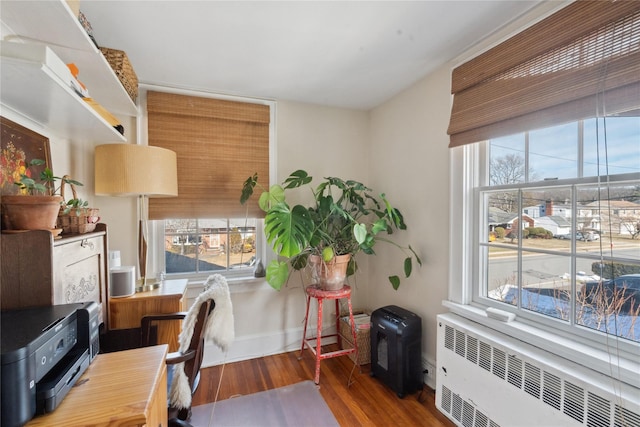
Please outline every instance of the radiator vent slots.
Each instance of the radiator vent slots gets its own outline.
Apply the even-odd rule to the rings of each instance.
[[[622,400],[604,397],[613,395],[595,385],[593,387],[581,377],[576,381],[577,376],[565,372],[559,367],[533,357],[529,353],[512,350],[502,340],[485,338],[482,333],[472,334],[463,329],[442,322],[440,331],[443,335],[441,345],[454,356],[447,356],[443,350],[443,360],[458,356],[486,371],[513,387],[514,400],[518,398],[518,393],[522,393],[522,398],[534,402],[531,397],[556,410],[559,418],[572,425],[569,419],[588,427],[640,427],[640,414],[628,409]],[[442,383],[437,401],[440,405],[440,409],[449,414],[462,427],[499,427],[496,421],[505,422],[498,413],[493,413],[472,396],[466,397],[466,392],[451,383]],[[486,373],[481,373],[484,377],[489,378]]]
[[[538,399],[540,398],[541,370],[536,366],[528,362],[525,362],[525,370],[524,387],[524,391],[528,393],[534,397]]]
[[[447,412],[452,415],[454,419],[460,423],[464,427],[500,427],[500,425],[489,419],[487,415],[478,410],[474,404],[468,401],[463,400],[458,394],[454,393],[444,385],[440,397],[440,403],[442,408]]]
[[[583,421],[584,403],[584,390],[568,381],[565,381],[564,408],[564,413],[569,416],[582,423]]]
[[[590,427],[605,427],[609,426],[610,412],[610,405],[607,400],[591,392],[588,392],[588,399],[587,426]]]
[[[631,426],[635,427],[640,426],[640,415],[618,405],[615,405],[615,412],[614,427],[626,427]]]
[[[547,372],[543,372],[543,380],[544,378],[543,387],[543,401],[554,408],[559,410],[561,405],[561,379],[554,375]]]

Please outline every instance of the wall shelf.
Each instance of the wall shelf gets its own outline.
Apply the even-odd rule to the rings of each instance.
[[[11,58],[2,57],[0,64],[2,70],[0,83],[1,87],[0,96],[4,105],[51,129],[53,133],[73,139],[97,141],[127,141],[124,137],[119,133],[75,93],[72,89],[62,82],[46,64]]]
[[[64,63],[75,63],[79,70],[78,78],[85,84],[91,97],[115,115],[137,116],[137,108],[102,54],[89,37],[64,0],[51,1],[0,1],[0,18],[10,33],[4,40],[46,44]],[[121,140],[125,139],[54,75],[46,65],[3,57],[0,99],[3,105],[50,128],[61,135],[92,141]]]

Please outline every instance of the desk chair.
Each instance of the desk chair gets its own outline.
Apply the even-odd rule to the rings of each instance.
[[[184,363],[184,373],[187,378],[188,385],[192,396],[198,387],[200,376],[200,371],[203,355],[205,329],[209,316],[215,307],[215,301],[209,300],[200,305],[192,337],[187,350],[168,353],[166,361],[167,365],[167,374],[168,390],[170,390],[174,379],[175,367],[178,363]],[[141,343],[142,347],[158,344],[153,333],[153,326],[158,322],[170,320],[183,320],[187,316],[186,312],[143,316],[141,323],[142,333]],[[191,417],[191,408],[190,401],[186,407],[170,398],[168,404],[168,412],[169,426],[190,426],[185,421]]]
[[[154,323],[168,320],[183,320],[182,330],[179,336],[180,351],[170,353],[167,357],[167,378],[169,390],[168,417],[170,426],[189,426],[188,420],[191,415],[191,399],[197,388],[199,381],[205,340],[212,341],[225,352],[234,338],[234,322],[232,308],[228,286],[225,278],[218,274],[209,276],[204,285],[204,291],[198,296],[188,312],[144,316],[141,321],[141,345],[145,346],[157,344],[154,339]]]

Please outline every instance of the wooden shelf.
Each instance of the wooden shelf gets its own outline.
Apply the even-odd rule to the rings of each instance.
[[[65,63],[75,63],[79,70],[78,79],[85,84],[91,97],[114,115],[137,116],[137,108],[102,54],[89,37],[64,0],[50,1],[0,1],[0,18],[10,34],[5,40],[45,44]],[[0,98],[3,105],[52,128],[55,132],[68,132],[70,136],[94,141],[117,140],[125,141],[123,137],[90,108],[69,88],[60,84],[59,80],[39,64],[28,61],[17,61],[13,58],[2,58],[2,89]]]

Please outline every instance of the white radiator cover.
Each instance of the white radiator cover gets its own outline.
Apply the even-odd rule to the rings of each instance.
[[[471,427],[559,426],[618,427],[640,427],[640,390],[568,360],[554,355],[454,314],[438,315],[436,393],[436,407],[458,426]]]

